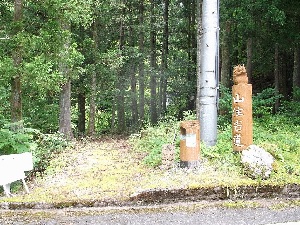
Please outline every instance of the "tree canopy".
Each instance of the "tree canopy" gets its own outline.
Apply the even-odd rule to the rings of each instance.
[[[139,129],[149,122],[153,124],[168,115],[181,119],[185,111],[195,111],[197,102],[197,26],[201,23],[199,12],[201,8],[201,1],[175,0],[122,0],[118,1],[96,0],[79,1],[53,0],[40,1],[36,0],[3,0],[0,4],[0,126],[12,122],[23,121],[24,125],[38,129],[45,133],[72,132],[74,136],[110,132],[125,133]],[[289,1],[277,0],[244,0],[240,1],[226,0],[220,2],[220,83],[227,88],[231,86],[232,67],[237,64],[246,64],[255,93],[259,93],[268,88],[273,88],[275,93],[290,101],[299,101],[300,75],[299,71],[300,15],[300,4],[298,0]],[[65,103],[69,99],[69,108]]]

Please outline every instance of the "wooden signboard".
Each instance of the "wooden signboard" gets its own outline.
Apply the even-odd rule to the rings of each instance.
[[[253,131],[252,108],[252,85],[248,83],[248,79],[245,67],[239,65],[234,68],[234,72],[233,76],[234,84],[232,88],[232,106],[233,110],[232,115],[232,131],[233,151],[241,151],[245,149],[253,143]]]

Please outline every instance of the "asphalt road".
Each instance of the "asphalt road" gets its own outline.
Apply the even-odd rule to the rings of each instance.
[[[217,207],[199,208],[191,205],[188,207],[147,207],[141,208],[137,207],[123,208],[114,208],[109,210],[101,208],[97,209],[78,209],[44,210],[1,211],[0,224],[29,225],[89,225],[93,224],[118,225],[151,225],[155,224],[172,225],[182,224],[187,225],[226,225],[260,225],[286,223],[291,225],[300,224],[300,206],[277,209],[273,209],[268,207],[252,208],[231,208]]]

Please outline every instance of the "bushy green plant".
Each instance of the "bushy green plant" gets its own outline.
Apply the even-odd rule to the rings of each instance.
[[[253,97],[254,101],[253,107],[256,114],[254,117],[253,130],[254,137],[253,144],[260,146],[272,154],[275,157],[274,170],[271,178],[274,182],[281,181],[285,182],[293,178],[296,182],[300,182],[300,167],[299,163],[300,153],[300,120],[300,103],[296,102],[283,102],[278,114],[272,114],[272,109],[273,105],[279,96],[276,97],[272,96],[273,90],[269,89]],[[140,134],[132,138],[135,148],[147,153],[144,162],[149,165],[156,166],[161,163],[161,153],[162,145],[171,142],[174,133],[179,134],[179,122],[174,117],[169,120],[161,121],[156,127],[148,126]],[[243,175],[243,172],[240,161],[240,154],[232,151],[232,127],[231,122],[228,121],[218,125],[218,137],[217,144],[212,147],[205,146],[205,144],[201,142],[201,158],[207,160],[218,169],[221,168],[230,171],[234,171]],[[230,109],[231,107],[231,94],[227,92],[227,100],[222,103]],[[190,111],[184,113],[186,119],[192,119],[196,118]],[[179,153],[179,137],[175,141],[177,153]]]
[[[240,165],[239,154],[233,151],[232,146],[232,126],[229,124],[225,125],[220,129],[218,131],[218,137],[217,144],[214,146],[206,146],[205,143],[201,143],[201,157],[208,159],[210,162],[218,168],[219,168],[239,170],[241,169],[237,167]]]
[[[266,116],[255,121],[254,126],[254,142],[262,147],[272,154],[276,160],[276,174],[281,180],[280,176],[284,178],[287,174],[291,174],[296,176],[300,176],[300,168],[299,164],[300,150],[300,141],[299,137],[300,133],[300,128],[299,123],[295,123],[298,119],[298,117],[291,117],[289,114],[294,112],[286,111],[281,111],[279,114]]]
[[[300,88],[298,87],[294,87],[293,90],[293,98],[294,100],[299,102],[300,100]]]
[[[46,134],[38,133],[36,137],[35,142],[37,146],[35,149],[33,153],[34,157],[34,163],[35,171],[39,172],[43,172],[48,167],[51,160],[52,159],[58,154],[62,152],[65,148],[69,146],[70,143],[66,140],[62,134],[58,133],[50,134]]]
[[[197,118],[196,113],[194,111],[190,110],[186,111],[184,111],[183,114],[183,121],[192,120],[196,120]]]
[[[39,131],[35,129],[27,128],[17,131],[12,131],[10,128],[10,124],[5,125],[0,126],[0,155],[15,154],[26,152],[32,152],[34,159],[34,171],[43,172],[47,168],[49,164],[51,159],[64,150],[69,144],[67,140],[62,135],[58,133],[52,134],[44,134]]]
[[[219,107],[218,112],[219,110],[218,123],[220,127],[226,126],[231,123],[232,113],[232,94],[230,89],[222,86],[220,88]]]
[[[178,144],[178,136],[179,122],[173,117],[168,117],[163,120],[159,122],[157,126],[148,126],[143,129],[139,134],[132,135],[130,139],[136,150],[141,152],[145,152],[147,154],[143,160],[144,163],[151,166],[156,166],[160,165],[161,161],[161,157],[162,147],[165,144]],[[174,137],[177,135],[177,138]]]
[[[23,114],[25,123],[29,126],[34,128],[37,129],[43,133],[52,133],[58,130],[59,124],[58,125],[59,120],[57,119],[59,116],[59,103],[53,100],[55,96],[40,96],[36,99],[32,100],[32,99],[33,98],[28,96],[24,98],[25,103],[23,109]]]
[[[273,108],[275,104],[275,103],[278,99],[282,98],[282,95],[276,93],[275,89],[273,88],[269,88],[265,89],[261,92],[254,95],[252,99],[253,105],[253,115],[256,117],[263,117],[261,116],[272,114]]]
[[[254,117],[258,117],[260,118],[264,116],[271,115],[276,101],[282,97],[281,95],[277,94],[276,93],[274,88],[268,88],[263,90],[263,91],[252,96],[252,103],[253,115]],[[218,123],[221,129],[222,129],[223,126],[227,127],[226,126],[231,123],[232,111],[232,94],[230,89],[221,86],[220,90],[219,107],[219,112]]]
[[[10,124],[2,125],[0,129],[0,154],[3,155],[10,154],[14,154],[33,151],[36,147],[36,145],[33,140],[33,134],[35,130],[29,128],[25,128],[21,130],[17,131],[12,131],[10,128]]]
[[[98,112],[97,118],[96,129],[98,133],[109,133],[111,129],[111,116],[112,118],[111,112],[105,111],[106,110],[102,110]]]
[[[279,114],[285,117],[289,120],[289,122],[293,123],[295,125],[299,125],[300,123],[300,102],[294,101],[283,101],[279,109]]]

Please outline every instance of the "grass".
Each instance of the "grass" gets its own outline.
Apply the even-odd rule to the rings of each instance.
[[[73,201],[113,200],[120,201],[129,199],[131,195],[145,190],[154,189],[171,189],[205,187],[220,185],[228,186],[232,184],[233,177],[241,183],[253,183],[253,181],[246,178],[240,179],[238,173],[233,174],[229,177],[208,164],[198,171],[193,171],[183,170],[176,167],[170,170],[163,170],[145,165],[142,161],[143,156],[134,152],[126,140],[119,140],[107,139],[99,142],[92,142],[87,144],[77,143],[76,147],[62,153],[56,159],[52,160],[44,176],[33,180],[30,184],[31,194],[26,194],[18,193],[15,197],[9,198],[1,197],[0,202],[24,202],[61,203],[62,207]]]
[[[211,185],[233,185],[261,183],[271,185],[283,185],[289,183],[300,184],[300,166],[299,162],[300,154],[300,124],[287,114],[280,114],[276,115],[266,114],[261,118],[254,118],[253,130],[254,134],[253,144],[260,146],[273,155],[275,159],[274,170],[271,176],[268,180],[252,180],[244,175],[242,166],[240,162],[240,154],[232,151],[232,130],[230,122],[224,123],[219,127],[218,136],[218,142],[216,146],[208,147],[201,143],[201,158],[208,163],[205,166],[208,171],[188,183],[193,187]],[[156,168],[161,164],[161,149],[163,144],[172,142],[172,134],[170,134],[175,128],[179,129],[179,123],[175,120],[171,120],[161,122],[157,127],[152,127],[143,132],[145,135],[138,138],[136,134],[132,140],[134,147],[137,151],[143,152],[146,156],[143,162],[147,165]],[[177,162],[179,159],[179,137],[175,142],[177,154]],[[155,144],[152,143],[155,138]],[[213,171],[217,171],[215,175]]]
[[[300,154],[299,125],[283,115],[276,115],[254,120],[254,144],[261,146],[271,153],[276,159],[275,169],[268,180],[254,180],[244,175],[240,160],[240,155],[232,151],[231,144],[231,124],[220,126],[218,137],[218,144],[213,147],[207,147],[201,143],[201,165],[198,169],[192,170],[182,169],[177,166],[179,159],[179,136],[175,140],[174,145],[176,146],[177,156],[173,168],[166,170],[160,168],[161,158],[161,148],[163,144],[172,143],[174,138],[174,133],[179,133],[179,122],[171,118],[154,127],[148,127],[140,133],[132,136],[129,140],[117,138],[103,138],[97,141],[76,142],[73,146],[59,154],[50,163],[44,175],[34,179],[29,183],[31,194],[25,194],[19,191],[15,197],[9,198],[4,197],[0,198],[0,202],[27,202],[62,203],[61,207],[68,205],[70,201],[78,202],[83,201],[106,200],[119,201],[128,200],[131,196],[144,190],[155,189],[208,188],[217,186],[234,188],[239,186],[266,185],[300,184],[300,167],[299,162]]]

